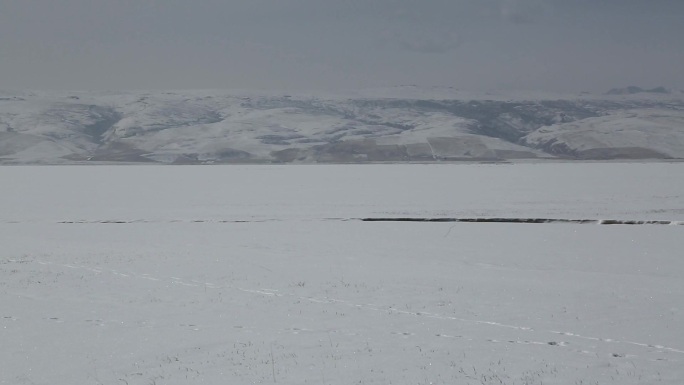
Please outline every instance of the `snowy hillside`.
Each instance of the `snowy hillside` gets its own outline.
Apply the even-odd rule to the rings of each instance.
[[[576,159],[684,159],[684,94],[650,92],[622,95],[466,94],[452,88],[428,88],[407,86],[363,91],[347,95],[316,95],[234,91],[127,92],[114,93],[92,92],[0,92],[0,164],[56,164],[106,162],[213,163],[318,163],[487,160],[551,158]]]
[[[533,147],[542,148],[552,154],[572,154],[579,158],[589,159],[602,158],[684,158],[684,110],[662,109],[655,108],[618,111],[609,115],[568,123],[563,123],[541,128],[526,136],[525,143]]]

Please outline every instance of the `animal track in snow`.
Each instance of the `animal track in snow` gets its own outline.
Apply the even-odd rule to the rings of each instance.
[[[501,328],[511,329],[539,334],[544,333],[560,335],[581,340],[589,340],[607,344],[622,344],[657,350],[650,353],[671,353],[684,354],[684,350],[663,345],[638,342],[634,341],[588,336],[566,331],[542,330],[524,326],[507,324],[493,321],[488,321],[463,318],[427,312],[416,312],[398,309],[391,306],[383,306],[375,304],[362,304],[340,299],[325,297],[302,296],[292,293],[282,293],[275,289],[256,289],[246,288],[230,285],[218,285],[213,283],[194,280],[186,281],[178,277],[155,277],[148,274],[124,273],[111,269],[94,268],[82,265],[53,263],[48,261],[35,260],[33,261],[8,259],[9,263],[29,263],[33,262],[42,265],[59,266],[73,270],[80,269],[97,274],[109,273],[126,279],[143,279],[155,282],[165,282],[190,287],[203,287],[207,289],[229,289],[256,295],[270,297],[287,297],[318,304],[336,304],[373,311],[451,321]],[[519,340],[511,340],[501,341],[489,338],[486,342],[536,345],[554,347],[567,347],[572,345],[568,342]],[[436,337],[447,338],[463,338],[472,341],[472,339],[461,336],[454,336],[443,334],[437,334]],[[412,333],[402,332],[390,332],[405,338],[413,335]],[[577,352],[587,354],[596,354],[590,351],[572,349]],[[657,361],[673,361],[666,358],[656,358]],[[614,353],[616,358],[622,357],[625,355],[618,353]],[[65,322],[54,318],[50,319],[56,322]],[[290,332],[296,332],[305,331],[291,329]],[[3,317],[7,319],[18,320],[13,317]]]

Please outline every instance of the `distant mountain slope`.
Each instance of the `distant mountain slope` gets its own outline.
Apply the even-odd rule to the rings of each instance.
[[[581,159],[649,158],[684,158],[684,110],[660,109],[636,109],[613,112],[609,115],[568,123],[557,124],[539,129],[525,136],[524,143],[532,147],[541,148],[549,153],[575,157]]]
[[[640,87],[634,86],[627,86],[629,87],[612,89],[606,93],[609,95],[626,95],[642,93],[658,93],[667,94],[671,92],[663,87],[658,87],[651,89],[644,89]]]
[[[111,162],[207,163],[260,163],[377,162],[535,159],[544,158],[585,159],[684,158],[684,103],[681,93],[645,93],[598,96],[584,94],[576,96],[505,94],[467,95],[452,89],[404,87],[360,92],[353,95],[295,95],[229,91],[135,92],[110,93],[82,92],[0,92],[0,164],[54,164]]]

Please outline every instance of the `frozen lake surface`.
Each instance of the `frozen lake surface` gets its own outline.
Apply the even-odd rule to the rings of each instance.
[[[684,164],[561,163],[502,165],[224,166],[209,167],[101,166],[0,167],[0,384],[236,384],[259,383],[302,384],[682,384],[684,370],[684,226],[565,224],[362,222],[353,218],[530,218],[652,220],[684,221]]]

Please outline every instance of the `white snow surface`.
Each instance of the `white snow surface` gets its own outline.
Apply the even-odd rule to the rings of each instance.
[[[673,158],[684,158],[684,111],[675,111],[656,109],[635,109],[627,111],[622,111],[605,116],[585,119],[580,122],[564,123],[541,128],[525,137],[526,143],[539,147],[547,147],[563,146],[574,151],[586,151],[595,149],[618,148],[647,148]]]
[[[21,166],[0,168],[0,384],[344,384],[681,384],[684,374],[684,291],[684,226],[610,226],[567,224],[537,224],[362,222],[347,219],[363,217],[519,217],[684,220],[684,165],[673,163],[469,165],[261,166],[167,167],[155,166]]]

